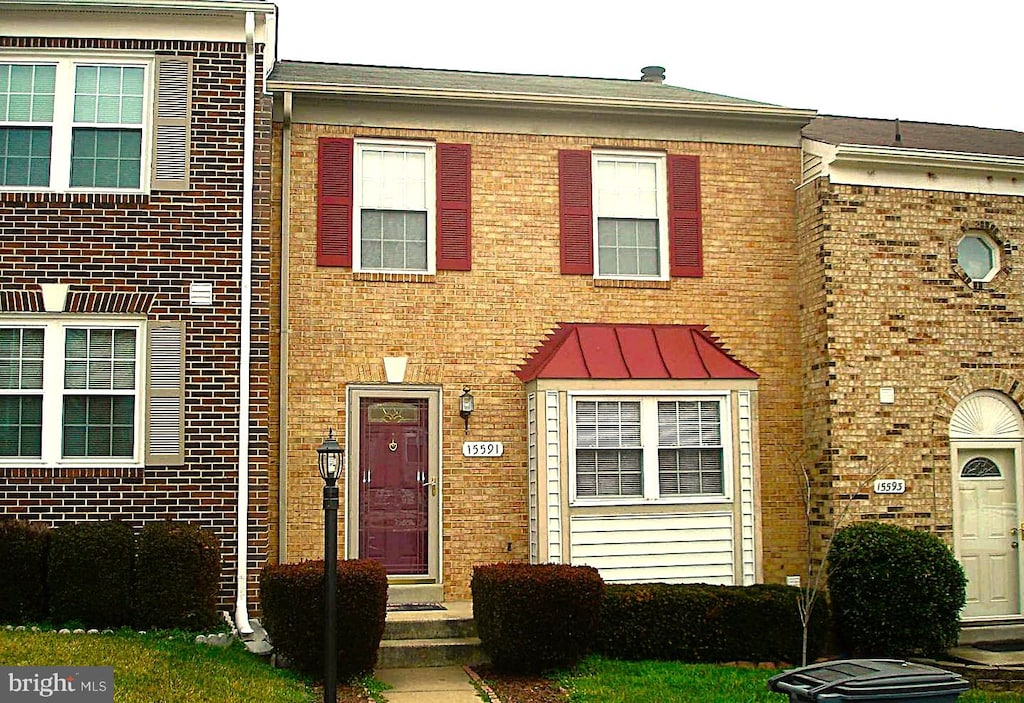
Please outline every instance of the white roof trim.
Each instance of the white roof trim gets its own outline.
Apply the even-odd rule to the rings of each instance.
[[[10,9],[59,9],[63,11],[112,11],[145,13],[160,12],[219,13],[244,12],[253,12],[267,14],[276,14],[277,8],[273,3],[256,0],[0,0],[0,6]]]
[[[961,152],[940,151],[846,144],[841,144],[836,147],[833,162],[842,161],[852,164],[897,164],[905,166],[968,169],[1014,173],[1024,172],[1024,157],[1019,157]]]

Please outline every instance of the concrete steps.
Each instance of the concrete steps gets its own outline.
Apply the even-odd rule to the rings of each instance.
[[[378,656],[377,669],[396,668],[429,667],[474,664],[488,661],[477,638],[471,602],[446,602],[444,611],[394,611],[388,613]]]

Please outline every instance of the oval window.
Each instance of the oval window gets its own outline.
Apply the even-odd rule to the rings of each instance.
[[[986,457],[975,457],[967,462],[963,467],[961,471],[961,478],[1001,478],[1001,473],[999,467],[990,459]]]

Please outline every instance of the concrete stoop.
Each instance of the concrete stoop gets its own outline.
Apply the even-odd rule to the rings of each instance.
[[[473,619],[471,603],[457,602],[447,602],[443,611],[388,612],[384,633],[379,650],[377,668],[397,668],[432,667],[486,663],[487,658],[482,649]]]

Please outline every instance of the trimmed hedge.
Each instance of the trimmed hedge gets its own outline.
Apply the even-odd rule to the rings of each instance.
[[[801,658],[802,628],[797,607],[798,589],[781,585],[725,586],[646,583],[642,584],[614,584],[607,586],[596,643],[596,651],[609,658],[632,660],[652,659],[704,663],[739,661],[799,662]],[[824,650],[828,639],[829,621],[826,606],[820,602],[815,611],[810,630],[809,658],[813,660]]]
[[[66,525],[55,529],[52,534],[48,568],[51,619],[56,623],[77,622],[90,627],[117,627],[131,623],[130,610],[134,547],[133,534],[130,527],[118,521],[97,521]]]
[[[43,524],[14,519],[0,520],[0,590],[0,623],[18,624],[45,620],[48,612],[47,593],[47,566],[51,529]]]
[[[275,648],[289,660],[296,669],[316,677],[322,677],[324,668],[324,562],[320,560],[289,564],[268,565],[261,571],[260,584],[264,625]],[[377,660],[378,649],[385,623],[387,600],[387,575],[384,566],[372,560],[346,560],[338,563],[337,592],[337,673],[340,681],[372,672]]]
[[[539,673],[550,669],[572,667],[581,660],[592,644],[604,593],[604,581],[593,567],[546,564],[502,563],[475,567],[471,583],[476,625],[483,646],[496,670],[517,673]]]
[[[197,631],[216,626],[219,621],[217,610],[220,569],[220,546],[218,537],[194,524],[165,521],[149,523],[143,527],[137,538],[135,608],[135,624],[142,628],[173,628]]]
[[[839,643],[850,655],[903,657],[915,654],[938,654],[955,645],[959,634],[959,613],[965,604],[966,578],[963,569],[945,543],[932,534],[880,522],[861,522],[843,528],[836,533],[828,559],[828,583]]]

